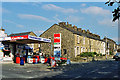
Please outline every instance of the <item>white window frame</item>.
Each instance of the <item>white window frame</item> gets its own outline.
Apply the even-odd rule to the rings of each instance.
[[[81,47],[81,53],[84,52],[85,52],[85,47]]]

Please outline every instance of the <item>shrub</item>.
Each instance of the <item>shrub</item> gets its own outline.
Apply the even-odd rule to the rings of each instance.
[[[105,54],[102,55],[105,56]]]
[[[92,53],[95,55],[98,53],[94,52]]]
[[[110,55],[114,55],[115,54],[110,51]]]
[[[96,56],[99,56],[99,54],[96,54]]]
[[[102,56],[102,53],[100,53],[100,56]]]
[[[97,53],[93,52],[84,52],[79,55],[82,57],[95,57],[93,56]]]

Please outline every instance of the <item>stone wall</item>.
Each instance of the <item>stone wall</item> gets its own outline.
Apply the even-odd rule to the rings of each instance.
[[[54,25],[46,31],[41,35],[40,36],[40,37],[47,38],[51,39],[51,44],[47,43],[42,43],[41,46],[42,52],[48,54],[48,53],[53,55],[54,51],[53,53],[53,47],[54,33],[61,33],[61,41],[62,55],[65,57],[67,57],[67,55],[68,54],[70,58],[73,58],[75,56],[74,53],[74,41],[75,43],[74,38],[74,34],[71,32],[57,25]],[[63,53],[63,49],[66,49],[68,51],[66,52],[68,53],[64,55]],[[52,43],[52,54],[51,51],[51,46],[50,46]]]

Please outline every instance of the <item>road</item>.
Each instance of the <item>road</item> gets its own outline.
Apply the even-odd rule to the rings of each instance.
[[[104,60],[106,61],[97,61],[86,63],[72,63],[71,65],[67,65],[58,67],[52,69],[47,67],[47,65],[43,64],[26,64],[25,66],[21,66],[18,64],[2,64],[2,74],[3,80],[6,78],[8,79],[12,78],[17,79],[17,80],[22,78],[22,80],[25,79],[29,80],[36,79],[44,79],[42,80],[46,79],[47,80],[51,78],[54,79],[68,79],[72,80],[81,79],[98,79],[102,78],[117,79],[119,78],[120,80],[120,61],[108,60]]]

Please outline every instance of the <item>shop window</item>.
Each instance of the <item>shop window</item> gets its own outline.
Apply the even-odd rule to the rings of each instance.
[[[8,56],[11,57],[10,54],[10,48],[9,47],[5,47],[3,50],[4,56],[3,54],[4,57]]]

